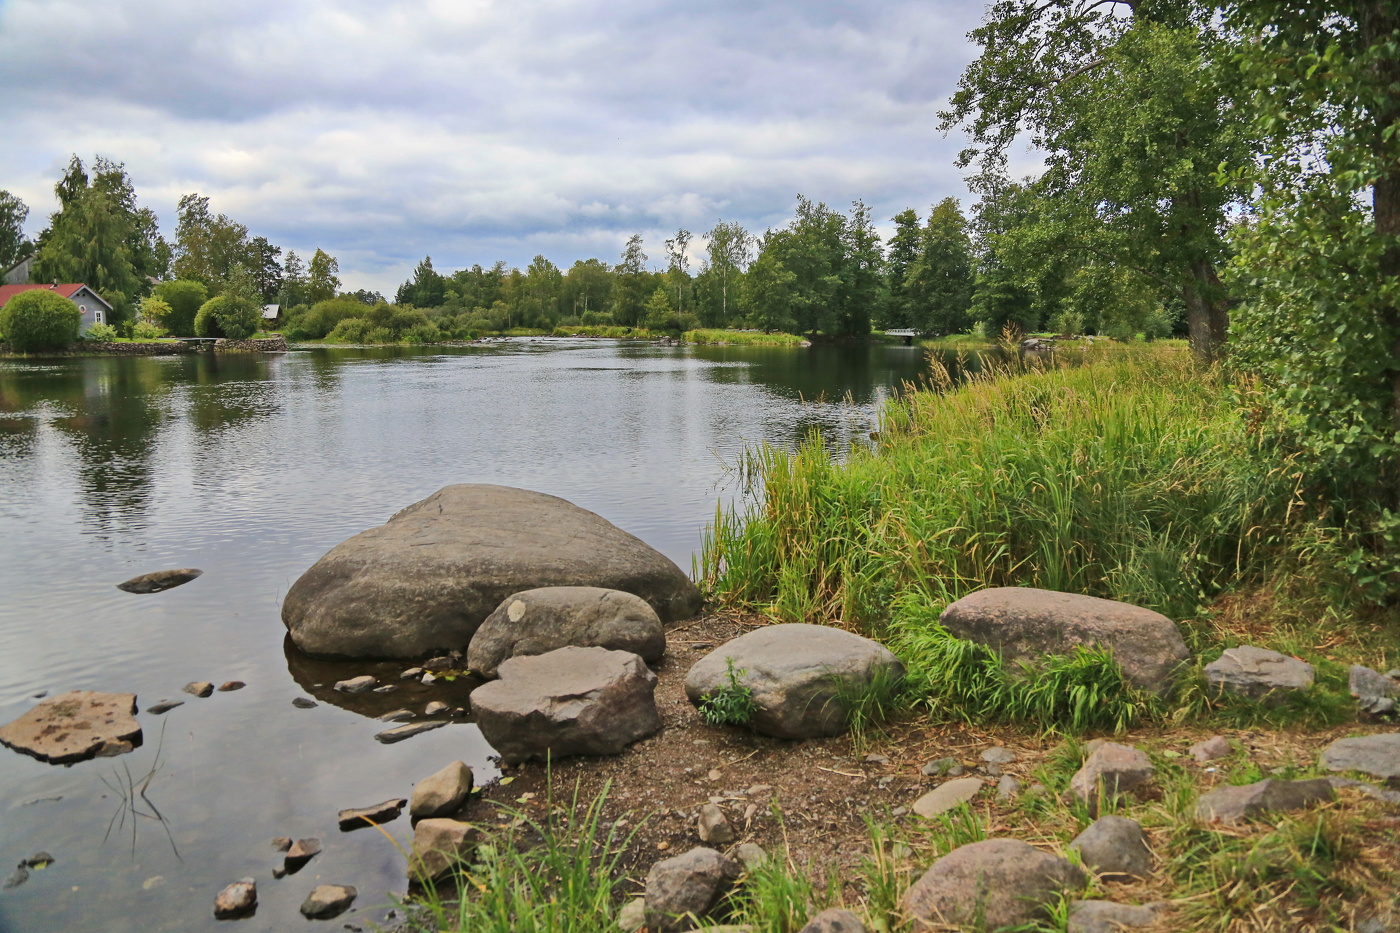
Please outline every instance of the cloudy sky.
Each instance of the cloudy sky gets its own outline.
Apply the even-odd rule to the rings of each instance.
[[[840,208],[863,198],[881,223],[900,210],[967,193],[952,160],[962,141],[937,133],[937,113],[973,52],[964,35],[981,19],[983,3],[952,0],[688,0],[372,0],[252,0],[219,4],[172,0],[0,0],[0,184],[29,203],[31,236],[56,206],[51,189],[71,153],[124,160],[143,204],[154,208],[172,236],[178,196],[195,190],[255,233],[306,255],[319,246],[339,258],[344,285],[391,292],[426,253],[442,271],[498,259],[522,266],[541,253],[562,266],[593,255],[615,262],[628,235],[641,231],[656,265],[664,238],[681,226],[701,234],[718,219],[737,220],[756,232],[786,222],[798,192]]]

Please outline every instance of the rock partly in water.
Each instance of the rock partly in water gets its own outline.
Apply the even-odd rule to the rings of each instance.
[[[1079,771],[1072,777],[1067,798],[1085,803],[1091,815],[1097,816],[1102,803],[1122,795],[1136,792],[1150,782],[1154,775],[1154,768],[1146,754],[1139,749],[1112,742],[1103,742],[1095,747]]]
[[[197,681],[186,684],[182,689],[182,691],[197,697],[204,698],[211,696],[214,691],[214,685],[210,682]]]
[[[248,916],[255,912],[257,904],[256,884],[253,878],[245,878],[226,887],[216,896],[214,910],[215,919],[233,919]]]
[[[751,691],[755,710],[750,725],[758,733],[781,738],[796,738],[839,735],[848,729],[848,711],[843,700],[882,677],[892,684],[903,677],[904,667],[888,649],[868,639],[834,627],[799,623],[765,626],[741,636],[713,650],[690,669],[684,685],[690,701],[699,707],[704,698],[732,688],[730,677],[731,664],[738,684]]]
[[[904,910],[915,931],[931,931],[959,925],[983,924],[989,930],[1048,919],[1049,911],[1062,895],[1082,888],[1087,878],[1082,870],[1065,859],[1045,852],[1018,840],[999,838],[964,845],[938,860],[907,891],[902,901]]]
[[[472,791],[474,779],[473,770],[462,761],[454,761],[418,783],[414,788],[410,800],[409,808],[411,818],[417,820],[447,816],[460,810]]]
[[[338,824],[341,831],[351,831],[396,820],[401,814],[403,809],[408,803],[407,798],[394,798],[368,807],[344,809],[338,812]]]
[[[472,637],[466,658],[471,671],[485,678],[494,678],[501,662],[512,656],[543,654],[564,647],[598,647],[635,653],[649,663],[659,660],[665,652],[666,638],[662,622],[647,601],[628,592],[595,587],[544,587],[509,595],[486,619]]]
[[[1339,739],[1327,746],[1321,757],[1321,765],[1331,771],[1352,771],[1361,773],[1393,783],[1400,783],[1400,731]]]
[[[1070,906],[1066,933],[1119,933],[1124,929],[1149,926],[1155,923],[1159,912],[1165,905],[1157,904],[1140,906],[1121,904],[1105,901],[1074,901]]]
[[[0,728],[0,744],[51,764],[67,764],[92,758],[128,752],[142,743],[142,729],[136,719],[136,695],[127,693],[104,693],[89,691],[70,691],[40,703],[18,718]]]
[[[468,857],[480,838],[479,832],[469,823],[442,818],[420,820],[415,827],[412,851],[409,861],[408,874],[410,881],[424,883],[444,875],[462,860]]]
[[[949,781],[926,793],[913,803],[912,809],[915,814],[925,818],[932,818],[971,800],[984,787],[980,778],[969,777]]]
[[[296,840],[288,849],[285,854],[283,867],[284,873],[294,874],[307,864],[314,857],[322,851],[322,845],[320,839],[316,837],[309,837]]]
[[[309,919],[331,919],[341,914],[352,905],[358,894],[357,888],[349,886],[322,884],[315,887],[310,893],[300,907],[301,914]]]
[[[363,675],[336,682],[333,689],[339,692],[349,694],[359,694],[373,689],[379,681],[373,675]]]
[[[1312,665],[1272,650],[1249,645],[1227,649],[1219,659],[1206,665],[1204,669],[1209,687],[1216,693],[1229,693],[1260,701],[1268,705],[1279,705],[1294,693],[1305,691],[1314,684],[1314,671]]]
[[[803,926],[798,933],[867,933],[867,929],[858,916],[849,910],[838,908],[829,908],[816,915]]]
[[[145,710],[146,713],[154,715],[161,715],[177,707],[184,705],[184,701],[162,699]]]
[[[1267,779],[1247,785],[1219,787],[1201,796],[1197,803],[1196,814],[1198,820],[1228,824],[1262,816],[1271,812],[1296,810],[1335,799],[1335,791],[1327,778],[1294,781]]]
[[[1146,836],[1140,823],[1128,818],[1108,815],[1100,817],[1082,832],[1069,844],[1069,848],[1079,852],[1085,866],[1100,875],[1116,877],[1128,876],[1140,878],[1148,877],[1152,868],[1152,856]]]
[[[292,705],[297,708],[304,709],[309,709],[316,708],[319,704],[315,701],[306,697],[297,697],[292,700]]]
[[[532,491],[492,485],[454,485],[398,512],[385,525],[363,532],[335,547],[295,582],[283,603],[282,618],[297,646],[310,654],[358,657],[420,658],[435,650],[465,647],[482,622],[510,595],[541,586],[591,586],[627,591],[647,601],[664,624],[694,616],[703,601],[698,588],[671,560],[599,516],[559,498]]]
[[[645,886],[645,915],[647,928],[658,933],[676,933],[696,928],[695,918],[703,918],[714,908],[742,874],[742,865],[712,849],[697,847],[685,853],[653,864],[648,873]]]
[[[449,712],[449,707],[447,703],[440,701],[430,701],[423,710],[423,714],[427,716],[433,716]]]
[[[1159,613],[1130,604],[1086,596],[1022,587],[1004,587],[982,590],[949,604],[940,617],[941,623],[953,636],[995,648],[1008,663],[1023,662],[1036,663],[1048,655],[1070,655],[1078,647],[1098,646],[1109,649],[1130,683],[1160,695],[1171,689],[1173,673],[1190,655],[1176,623]]]
[[[233,680],[224,683],[217,688],[219,692],[232,692],[243,689],[247,683],[237,680]]]
[[[189,582],[202,575],[202,570],[190,568],[161,571],[140,575],[116,585],[117,588],[130,593],[141,594],[157,593]]]
[[[654,697],[657,678],[636,654],[595,647],[587,648],[566,647],[542,655],[513,657],[500,664],[500,679],[485,684],[471,693],[472,708],[482,734],[507,764],[516,764],[534,757],[615,754],[633,742],[660,729],[661,721]]]
[[[390,729],[376,734],[375,739],[382,744],[394,744],[408,739],[428,731],[434,730],[446,726],[448,722],[437,721],[416,722]]]

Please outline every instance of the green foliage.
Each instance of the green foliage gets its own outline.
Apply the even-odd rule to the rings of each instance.
[[[726,658],[726,681],[714,693],[701,696],[698,707],[704,721],[711,725],[748,725],[757,709],[752,690],[740,680],[747,672],[743,669],[735,670],[732,658]]]
[[[655,330],[666,330],[673,317],[673,309],[667,289],[663,286],[656,289],[644,307],[644,311],[642,323],[645,327]]]
[[[0,274],[7,271],[31,252],[34,247],[24,235],[23,225],[29,213],[29,208],[19,198],[8,191],[0,189]]]
[[[779,332],[763,333],[748,331],[705,329],[685,331],[683,338],[687,343],[706,345],[752,346],[787,346],[794,347],[802,345],[806,341],[801,336]]]
[[[132,326],[132,337],[138,340],[154,340],[166,336],[166,332],[161,326],[148,320],[139,320]]]
[[[329,335],[343,319],[363,316],[367,310],[363,304],[352,298],[335,298],[319,302],[310,307],[302,306],[292,309],[286,313],[283,329],[284,335],[291,340],[323,339]]]
[[[195,318],[199,310],[209,298],[208,290],[202,282],[189,279],[178,279],[173,281],[160,283],[154,288],[152,297],[159,300],[169,307],[169,313],[165,318],[155,320],[170,333],[177,336],[195,336]]]
[[[368,307],[354,301],[355,311],[341,317],[324,339],[332,343],[378,344],[399,343],[431,343],[440,339],[440,332],[423,311],[414,308],[384,304]],[[351,302],[339,298],[340,305],[334,308],[325,307],[323,321],[333,313],[344,311]],[[331,304],[325,301],[312,309],[312,316],[316,315],[316,309]]]
[[[308,267],[305,290],[307,301],[313,303],[328,300],[335,297],[340,286],[338,260],[318,248],[313,255]]]
[[[966,221],[955,198],[946,198],[933,208],[919,238],[917,256],[909,266],[903,284],[902,295],[910,325],[923,334],[943,335],[965,331],[970,323],[968,312],[971,304],[973,285],[971,244]]]
[[[237,340],[246,340],[256,332],[261,322],[261,310],[255,300],[242,295],[221,295],[210,299],[202,305],[195,318],[194,327],[196,335],[202,337],[219,337]]]
[[[115,326],[103,323],[93,325],[82,335],[85,340],[96,342],[111,342],[117,340],[120,334]]]
[[[82,314],[74,303],[51,291],[43,289],[32,289],[15,294],[0,310],[0,333],[15,351],[24,353],[63,348],[78,339]]]

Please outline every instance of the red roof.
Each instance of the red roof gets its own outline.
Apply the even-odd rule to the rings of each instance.
[[[67,283],[54,285],[32,284],[21,284],[0,286],[0,307],[7,303],[10,298],[21,292],[38,289],[44,289],[53,291],[63,297],[71,300],[77,292],[86,286],[82,283]]]

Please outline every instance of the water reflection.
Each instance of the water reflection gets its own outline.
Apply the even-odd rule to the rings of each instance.
[[[300,651],[287,635],[282,646],[289,674],[298,686],[317,701],[375,719],[400,709],[410,710],[419,718],[426,718],[424,708],[433,701],[444,703],[450,709],[470,710],[469,694],[483,682],[479,678],[464,676],[438,680],[428,686],[412,679],[404,680],[399,676],[410,665],[402,661],[352,661],[315,658]],[[381,686],[395,687],[391,692],[377,693],[372,690],[356,694],[334,690],[335,683],[363,675],[375,676]]]

